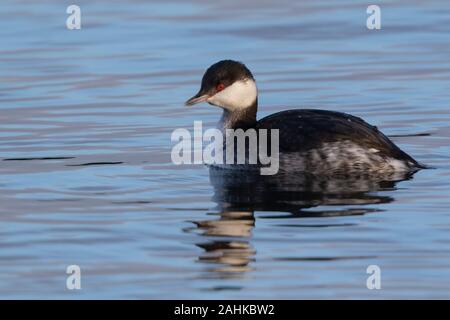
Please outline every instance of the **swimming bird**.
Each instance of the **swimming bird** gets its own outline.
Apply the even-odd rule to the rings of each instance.
[[[389,174],[401,172],[413,172],[425,167],[397,146],[376,127],[367,123],[361,118],[341,112],[313,109],[298,109],[282,111],[257,120],[258,100],[258,92],[255,79],[252,73],[243,63],[231,60],[223,60],[214,64],[207,69],[203,76],[200,89],[196,95],[185,102],[187,106],[205,102],[223,109],[223,113],[218,125],[221,130],[232,129],[257,129],[279,129],[279,152],[280,170],[285,172],[296,171],[323,175],[380,174]]]

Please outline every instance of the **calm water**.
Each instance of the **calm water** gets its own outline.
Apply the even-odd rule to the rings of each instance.
[[[236,298],[450,298],[450,4],[446,1],[379,1],[382,11],[382,31],[369,31],[365,26],[367,1],[225,1],[221,4],[204,1],[76,1],[82,8],[82,30],[69,31],[65,27],[67,2],[2,0],[0,19],[0,298],[184,298],[203,299]],[[259,117],[288,108],[320,108],[353,113],[378,126],[407,152],[435,169],[421,171],[401,182],[350,181],[346,182],[310,181],[297,185],[273,185],[230,176],[212,176],[204,166],[175,166],[170,162],[171,132],[180,127],[192,130],[194,120],[203,120],[205,126],[213,127],[221,114],[218,109],[205,105],[187,109],[182,103],[196,92],[205,67],[225,57],[244,61],[254,73],[260,88]],[[78,264],[82,271],[82,291],[66,290],[66,266]],[[366,289],[366,268],[374,263],[382,269],[381,290]]]

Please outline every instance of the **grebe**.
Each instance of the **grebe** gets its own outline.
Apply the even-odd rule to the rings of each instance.
[[[279,162],[280,170],[285,172],[294,171],[306,172],[310,174],[332,175],[367,174],[374,173],[378,174],[415,171],[425,167],[404,152],[374,126],[370,125],[360,118],[344,113],[331,111],[310,109],[300,109],[283,111],[267,116],[257,122],[258,94],[255,80],[249,69],[242,63],[231,60],[222,60],[209,67],[204,74],[199,92],[185,103],[189,106],[203,102],[222,108],[223,114],[219,124],[220,130],[233,129],[279,129]]]

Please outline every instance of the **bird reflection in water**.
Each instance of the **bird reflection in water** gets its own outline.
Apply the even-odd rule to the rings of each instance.
[[[202,231],[202,235],[214,240],[204,243],[199,243],[198,246],[205,250],[205,254],[201,255],[199,259],[200,261],[213,263],[215,266],[212,271],[217,271],[229,276],[241,273],[250,269],[249,264],[252,260],[256,252],[249,242],[254,227],[255,219],[252,211],[240,211],[229,210],[218,213],[220,218],[195,222],[198,228]]]
[[[303,174],[278,174],[274,176],[263,176],[246,172],[234,172],[226,170],[219,170],[210,168],[210,181],[214,189],[213,201],[217,204],[216,213],[208,213],[215,219],[208,219],[194,222],[197,230],[207,241],[196,244],[205,251],[199,258],[199,261],[213,265],[209,270],[219,277],[243,277],[247,271],[252,270],[251,263],[255,260],[256,252],[251,243],[252,233],[255,226],[255,219],[254,212],[274,212],[274,215],[264,215],[264,218],[282,219],[288,218],[327,217],[358,215],[379,211],[380,209],[371,208],[366,205],[389,203],[393,201],[393,197],[380,195],[376,191],[395,190],[396,183],[405,180],[411,179],[414,173],[401,174],[397,173],[386,176],[320,177]],[[326,208],[330,206],[340,206],[340,209]]]

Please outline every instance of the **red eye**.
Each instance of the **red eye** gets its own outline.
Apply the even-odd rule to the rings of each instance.
[[[225,87],[225,85],[221,83],[219,83],[216,87],[216,91],[218,92],[222,91]]]

